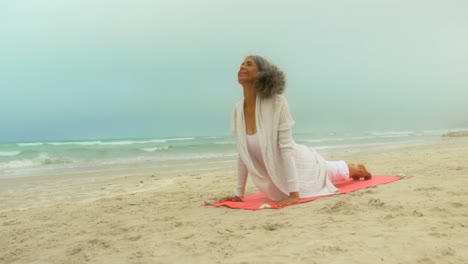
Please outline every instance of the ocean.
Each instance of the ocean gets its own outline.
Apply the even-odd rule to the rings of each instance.
[[[40,142],[17,142],[0,144],[0,178],[47,175],[65,173],[130,168],[154,167],[180,164],[234,161],[237,155],[235,142],[231,135],[227,136],[207,136],[163,138],[133,139],[54,141]],[[357,150],[371,148],[387,148],[415,144],[423,144],[433,140],[437,140],[445,133],[464,129],[443,129],[441,130],[415,131],[376,131],[354,132],[300,133],[293,136],[296,143],[305,145],[324,154],[328,152]]]

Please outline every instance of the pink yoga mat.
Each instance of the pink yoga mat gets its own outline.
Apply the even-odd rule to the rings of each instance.
[[[210,205],[218,207],[223,206],[229,207],[235,209],[253,210],[268,209],[281,209],[275,206],[276,202],[270,200],[263,195],[264,194],[259,193],[254,195],[244,197],[244,202],[230,202],[230,201],[212,204]],[[364,180],[362,179],[358,181],[350,180],[339,182],[334,184],[340,191],[339,195],[378,185],[393,182],[401,179],[403,177],[395,176],[374,176],[369,180]],[[332,195],[323,195],[325,196],[320,196],[300,199],[297,204],[302,203],[309,202],[318,199],[330,196]]]

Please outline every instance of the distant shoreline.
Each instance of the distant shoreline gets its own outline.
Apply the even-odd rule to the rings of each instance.
[[[467,137],[468,135],[468,131],[458,131],[456,132],[452,132],[443,134],[442,137]]]

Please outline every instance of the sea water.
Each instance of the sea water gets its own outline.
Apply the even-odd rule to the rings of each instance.
[[[235,142],[231,135],[222,135],[220,136],[171,137],[162,138],[134,139],[52,141],[42,142],[16,142],[0,144],[0,178],[46,175],[62,173],[91,171],[111,169],[154,167],[179,164],[233,161],[238,157]],[[293,136],[297,144],[303,144],[324,154],[331,151],[340,151],[359,150],[367,148],[382,148],[423,143],[433,140],[438,140],[443,133],[457,130],[410,131],[381,131],[347,132],[299,133]]]

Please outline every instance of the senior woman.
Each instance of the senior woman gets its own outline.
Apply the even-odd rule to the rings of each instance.
[[[340,191],[332,183],[352,178],[358,181],[361,177],[366,180],[372,177],[363,164],[356,165],[342,161],[327,161],[314,150],[304,145],[296,144],[292,136],[292,128],[295,123],[291,115],[287,100],[282,94],[285,89],[285,75],[279,68],[260,56],[247,56],[241,65],[238,74],[238,81],[243,87],[243,99],[237,102],[232,111],[231,129],[236,141],[238,153],[237,158],[237,168],[238,180],[235,195],[222,198],[217,202],[228,201],[239,202],[243,200],[247,178],[249,174],[253,182],[260,191],[273,201],[277,201],[276,206],[281,207],[296,203],[301,198],[332,194]]]

